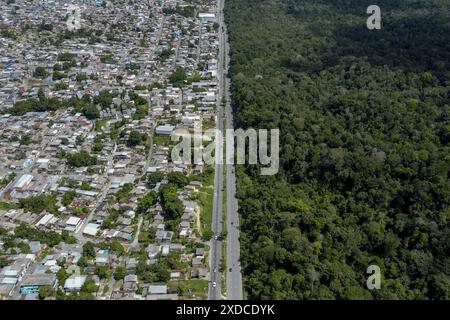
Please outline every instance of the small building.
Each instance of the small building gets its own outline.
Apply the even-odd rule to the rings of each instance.
[[[42,287],[47,287],[56,288],[56,274],[30,274],[32,275],[25,276],[20,286],[20,294],[30,294],[39,293],[39,289]]]
[[[87,276],[72,276],[68,278],[67,278],[64,285],[64,288],[66,292],[72,292],[74,291],[79,292],[84,284],[86,280]]]
[[[100,225],[92,223],[88,223],[90,224],[87,224],[83,231],[83,234],[90,236],[96,236],[98,232],[100,229]]]
[[[71,232],[76,232],[81,227],[82,223],[83,220],[81,218],[71,216],[73,217],[69,217],[67,221],[65,223],[65,228],[64,230]]]
[[[202,22],[214,22],[216,21],[216,17],[214,13],[204,13],[200,12],[198,15],[199,20]]]
[[[171,135],[175,128],[175,126],[169,125],[163,125],[156,127],[155,132],[156,135],[160,135],[169,136]]]
[[[178,295],[176,294],[155,294],[153,295],[148,295],[146,296],[146,300],[178,300]]]
[[[134,258],[129,258],[126,262],[126,269],[129,271],[134,271],[136,268],[138,264],[138,260]]]
[[[148,289],[148,293],[149,295],[162,294],[167,294],[167,285],[149,285]]]
[[[138,280],[136,275],[134,274],[130,274],[124,277],[124,282],[122,287],[122,291],[125,292],[133,292],[137,290],[137,282]]]
[[[198,267],[203,265],[203,257],[194,257],[192,260],[192,266],[194,267]]]
[[[110,258],[108,250],[99,250],[96,255],[95,264],[98,266],[105,266],[110,264]]]
[[[205,268],[199,268],[194,270],[193,270],[191,274],[191,278],[198,279],[206,279],[208,276],[208,270]]]
[[[28,244],[32,253],[35,254],[39,254],[41,250],[41,245],[40,241],[30,241]]]
[[[147,254],[148,252],[148,257],[151,259],[153,259],[158,255],[161,250],[161,246],[159,245],[151,244],[146,248]]]
[[[178,271],[174,271],[170,272],[170,280],[181,280],[183,279],[183,275],[182,272]]]
[[[195,255],[199,257],[203,257],[205,253],[205,252],[204,248],[197,248],[195,252]]]
[[[162,256],[166,256],[169,255],[170,251],[170,246],[168,245],[163,245],[162,248]]]
[[[29,174],[23,174],[14,185],[13,188],[18,189],[22,189],[28,185],[33,179],[33,176]]]

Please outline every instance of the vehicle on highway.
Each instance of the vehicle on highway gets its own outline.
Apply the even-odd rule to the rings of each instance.
[[[215,274],[217,271],[217,269],[215,267],[213,271]]]
[[[216,282],[213,282],[212,285],[214,287],[216,287],[217,283],[216,285]]]
[[[232,272],[232,268],[230,266],[229,271],[230,272]]]

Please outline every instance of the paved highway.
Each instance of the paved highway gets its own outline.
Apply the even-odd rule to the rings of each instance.
[[[226,164],[226,168],[227,206],[227,250],[226,254],[227,258],[227,300],[243,300],[242,278],[240,262],[240,236],[239,225],[238,204],[236,196],[236,181],[234,164]],[[223,31],[220,44],[224,51],[223,55],[225,63],[223,73],[227,76],[225,82],[225,91],[224,95],[226,100],[225,106],[226,116],[226,129],[234,129],[232,109],[230,103],[231,99],[230,90],[230,80],[228,76],[229,56],[229,47],[227,27],[224,22],[223,12],[224,0],[219,0],[220,8],[220,14],[219,18],[221,26],[221,30]]]
[[[240,255],[238,206],[236,196],[236,180],[233,164],[226,164],[227,190],[227,250],[226,254],[227,258],[226,282],[227,288],[227,299],[232,300],[243,300],[242,287],[242,279],[240,263]],[[216,161],[215,168],[213,211],[213,217],[212,228],[215,235],[211,241],[211,250],[210,261],[211,271],[210,275],[209,296],[209,300],[217,300],[221,298],[221,288],[222,242],[219,236],[222,230],[223,212],[223,166],[222,161]],[[219,26],[219,54],[218,61],[219,91],[217,105],[217,111],[216,126],[223,135],[224,133],[223,116],[223,99],[225,96],[226,112],[226,129],[233,129],[233,116],[230,104],[230,91],[229,89],[230,79],[224,79],[224,75],[228,73],[229,54],[229,50],[226,26],[224,22],[223,10],[224,0],[218,0],[218,6],[217,15]],[[216,139],[216,151],[217,159],[223,159],[223,143],[220,139]]]
[[[223,212],[223,161],[218,161],[219,159],[223,159],[223,146],[222,139],[217,139],[217,136],[215,140],[216,146],[215,153],[216,151],[215,171],[214,184],[213,207],[212,230],[214,235],[210,243],[211,250],[210,253],[210,279],[208,297],[209,300],[221,300],[221,276],[222,254],[222,242],[219,234],[222,232]],[[219,45],[218,68],[217,72],[219,80],[216,114],[216,128],[219,129],[218,135],[223,133],[223,86],[224,80],[223,59],[224,55],[223,50],[223,33],[219,31]],[[222,8],[219,0],[218,4],[217,16],[220,16]],[[223,23],[223,20],[219,20],[219,23]]]

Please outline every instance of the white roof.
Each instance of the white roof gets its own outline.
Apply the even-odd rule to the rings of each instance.
[[[215,17],[215,14],[213,13],[199,13],[198,16],[201,17],[211,17],[211,18]]]
[[[79,224],[78,223],[82,220],[80,218],[76,217],[71,217],[67,220],[66,224],[69,225],[75,226]]]
[[[100,225],[93,223],[89,223],[84,229],[83,233],[89,235],[95,236],[100,228]]]
[[[86,279],[86,276],[74,276],[76,277],[71,277],[66,280],[64,286],[64,288],[69,289],[77,289],[82,287]]]
[[[36,226],[45,225],[51,221],[54,216],[53,214],[47,214],[39,220],[36,224]]]
[[[5,267],[7,268],[3,269],[2,274],[3,276],[10,277],[16,277],[19,273],[19,271],[18,270],[10,269],[10,267]]]

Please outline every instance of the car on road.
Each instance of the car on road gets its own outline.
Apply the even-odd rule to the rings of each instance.
[[[232,272],[232,268],[230,266],[229,271],[230,272]]]
[[[215,267],[213,271],[215,274],[217,271],[217,269]]]
[[[219,237],[216,235],[214,236],[214,240],[218,240]]]
[[[215,283],[217,282],[213,282],[212,285],[214,288],[215,288],[217,284]]]

